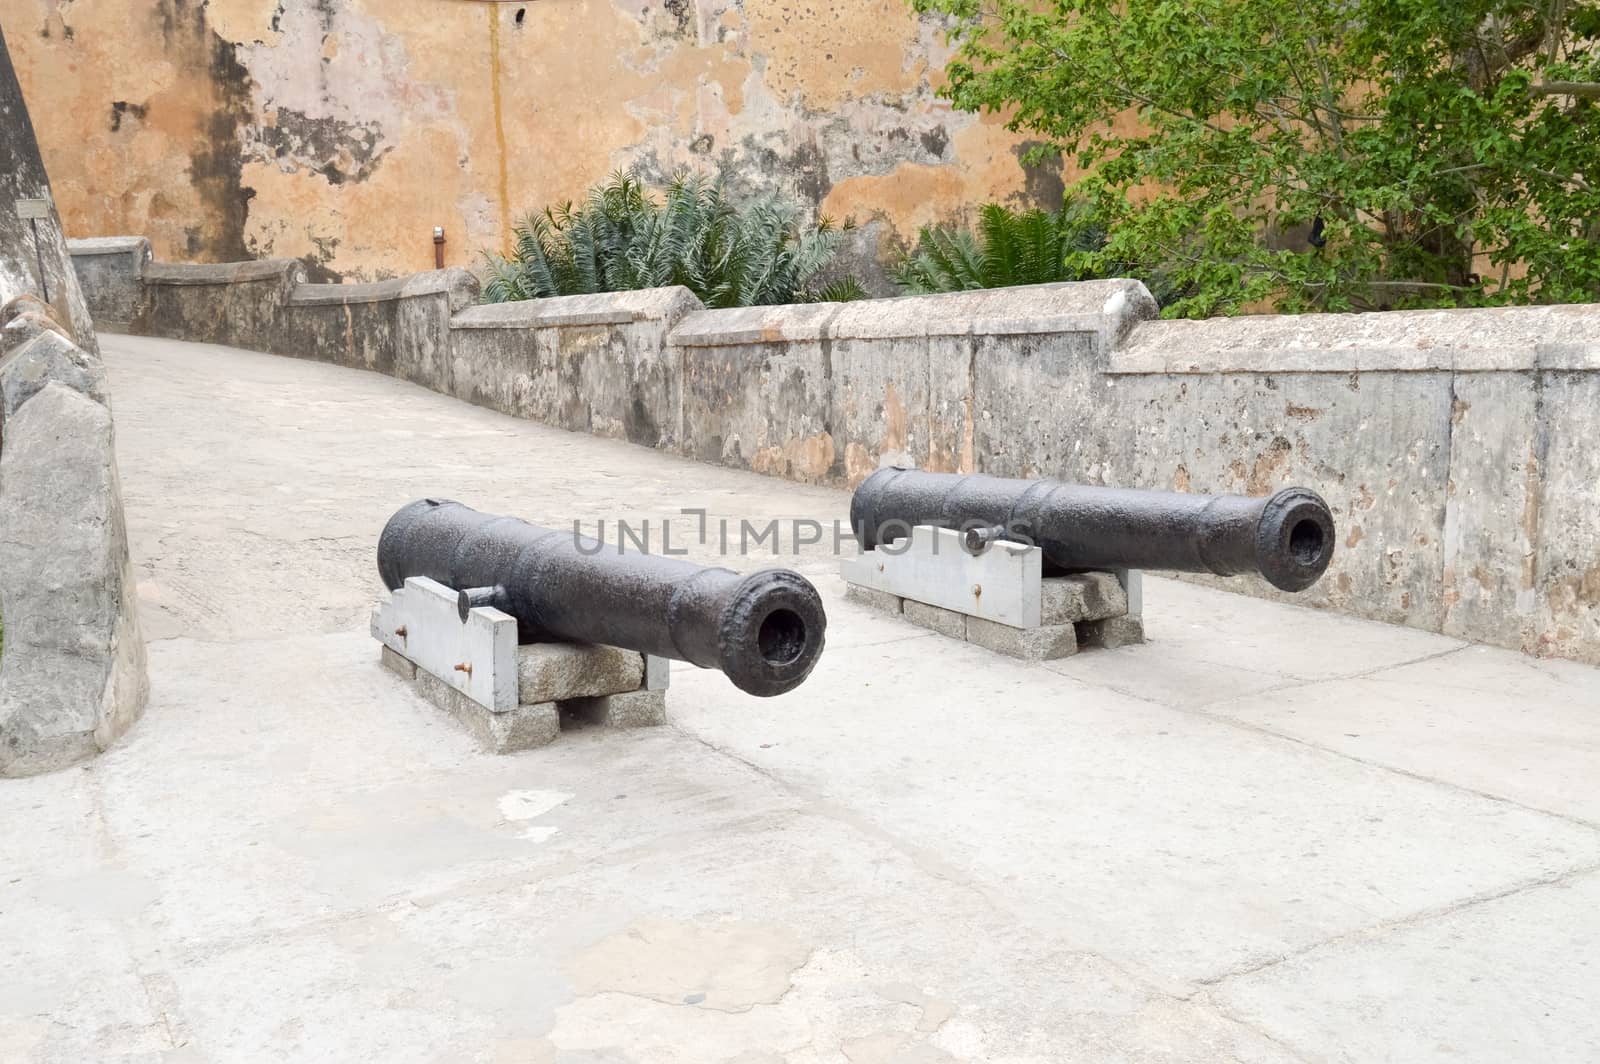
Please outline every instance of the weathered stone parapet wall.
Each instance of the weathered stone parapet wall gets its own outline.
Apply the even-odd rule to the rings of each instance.
[[[141,296],[128,327],[132,333],[222,344],[258,350],[274,350],[283,326],[282,311],[296,282],[303,280],[303,267],[298,261],[285,259],[208,265],[152,263],[145,268]]]
[[[152,259],[150,242],[145,237],[110,237],[104,238],[67,240],[66,245],[82,291],[86,298],[94,300],[88,307],[98,331],[127,332],[142,298],[145,269]]]
[[[368,285],[297,284],[290,290],[273,333],[258,349],[377,371],[442,391],[449,392],[449,323],[452,315],[475,304],[478,292],[477,280],[465,269],[447,269]]]
[[[289,285],[272,320],[241,346],[371,368],[516,416],[805,482],[853,485],[884,463],[1184,491],[1264,493],[1292,483],[1322,491],[1340,518],[1340,544],[1326,579],[1293,600],[1534,652],[1600,662],[1600,450],[1590,444],[1600,412],[1600,308],[1578,307],[1162,321],[1142,284],[1120,280],[836,304],[708,310],[682,288],[472,306],[475,283],[460,270],[369,286]],[[160,334],[207,340],[205,301],[197,295],[190,324],[166,322]],[[1280,598],[1266,583],[1234,579],[1230,588]]]
[[[1059,443],[1094,405],[1091,396],[1112,346],[1134,323],[1157,313],[1154,302],[1138,281],[1116,280],[835,304],[705,311],[687,318],[669,337],[683,360],[685,423],[694,429],[681,451],[694,457],[804,481],[855,484],[882,464],[903,464],[936,471],[1034,472],[1048,470]]]
[[[1592,442],[1600,421],[1600,307],[1558,307],[1245,318],[1145,324],[1110,359],[1121,411],[1140,427],[1139,444],[1119,456],[1108,473],[1116,482],[1204,491],[1263,491],[1291,481],[1312,484],[1325,495],[1340,521],[1340,545],[1327,578],[1297,600],[1537,653],[1600,661],[1600,450]]]
[[[137,334],[216,343],[378,371],[449,392],[451,317],[476,303],[479,284],[469,271],[455,268],[365,285],[307,284],[301,263],[291,260],[209,264],[148,263],[113,247],[139,238],[72,241],[73,262],[98,315],[126,314],[125,320],[113,319],[113,327]]]
[[[683,287],[581,296],[475,307],[452,319],[452,374],[448,392],[466,401],[555,426],[682,453],[686,450],[683,398],[684,377],[680,351],[666,340],[671,327],[703,305]]]

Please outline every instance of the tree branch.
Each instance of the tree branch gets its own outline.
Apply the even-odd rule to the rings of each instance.
[[[1550,82],[1531,86],[1529,92],[1535,95],[1553,96],[1566,95],[1600,100],[1600,83],[1572,82]]]

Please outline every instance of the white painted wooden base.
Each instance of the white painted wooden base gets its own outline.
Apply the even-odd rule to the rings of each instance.
[[[921,524],[912,528],[910,538],[841,560],[841,574],[847,582],[968,615],[1020,628],[1037,627],[1040,623],[1043,552],[1038,548],[1004,540],[992,542],[983,553],[973,555],[962,547],[960,532]]]
[[[490,606],[471,609],[464,624],[459,616],[456,591],[428,578],[412,577],[372,614],[371,633],[376,639],[446,685],[492,711],[507,712],[518,706],[517,625],[514,617]]]
[[[1019,629],[1035,629],[1047,624],[1070,623],[1113,614],[1044,617],[1045,582],[1043,576],[1043,552],[1036,546],[997,540],[976,556],[963,548],[960,534],[954,530],[920,525],[912,528],[910,538],[841,560],[840,573],[850,585]],[[1126,610],[1119,607],[1112,612],[1138,617],[1142,610],[1142,576],[1137,570],[1121,570],[1114,573],[1127,599]]]
[[[670,679],[668,660],[611,647],[548,643],[518,647],[516,619],[496,608],[472,608],[465,622],[459,616],[456,592],[428,578],[411,578],[371,615],[371,632],[382,644],[384,665],[413,684],[416,690],[472,733],[489,753],[507,753],[545,744],[557,736],[562,715],[621,729],[665,723],[665,695]]]

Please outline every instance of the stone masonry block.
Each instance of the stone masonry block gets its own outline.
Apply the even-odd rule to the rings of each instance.
[[[467,730],[487,753],[503,754],[543,746],[554,740],[559,735],[560,715],[555,702],[524,704],[503,712],[492,711],[424,671],[419,670],[414,683],[417,691]]]
[[[966,637],[969,642],[995,652],[1026,661],[1056,660],[1074,655],[1078,649],[1078,640],[1074,624],[1043,625],[1035,628],[1017,628],[980,618],[967,616],[966,621]]]
[[[585,723],[620,728],[635,728],[666,724],[665,692],[661,690],[637,690],[629,692],[600,697],[571,699],[560,703],[560,709]]]
[[[1092,621],[1079,622],[1076,626],[1080,645],[1113,649],[1123,646],[1145,643],[1145,636],[1141,617],[1121,616]]]
[[[961,613],[906,598],[903,602],[903,617],[909,622],[956,639],[965,639],[967,617]]]
[[[608,646],[580,644],[542,643],[521,646],[517,649],[519,702],[525,704],[560,701],[581,697],[602,696],[633,691],[641,687],[644,680],[644,661],[639,653]]]
[[[897,616],[902,614],[902,600],[897,596],[887,592],[854,584],[848,584],[846,591],[847,600],[887,614]]]
[[[381,662],[384,667],[407,681],[414,681],[417,674],[417,666],[407,658],[386,646],[381,646]]]
[[[1041,623],[1047,625],[1069,624],[1081,621],[1090,621],[1125,615],[1128,611],[1128,599],[1124,589],[1114,573],[1097,571],[1046,578],[1042,581],[1041,608]]]
[[[59,383],[102,405],[106,404],[105,374],[101,363],[60,334],[48,330],[38,335],[5,358],[0,365],[0,422],[11,417],[26,403],[52,382]]]

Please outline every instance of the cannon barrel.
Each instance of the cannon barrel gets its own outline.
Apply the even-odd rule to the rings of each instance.
[[[1332,515],[1322,497],[1305,488],[1287,488],[1267,497],[1175,493],[1088,486],[1047,479],[1028,480],[886,468],[871,475],[854,491],[851,522],[864,549],[903,538],[918,523],[975,532],[967,541],[981,543],[996,525],[1042,549],[1049,565],[1061,569],[1148,569],[1233,575],[1256,572],[1282,591],[1301,591],[1316,582],[1331,561],[1335,533]]]
[[[617,549],[571,531],[553,531],[513,518],[483,513],[454,501],[426,499],[407,504],[390,519],[378,542],[380,579],[393,591],[409,577],[428,577],[460,592],[463,612],[472,605],[493,605],[517,618],[520,642],[564,641],[606,644],[722,670],[741,690],[763,697],[784,693],[804,681],[822,651],[826,619],[819,593],[806,579],[789,570],[767,569],[746,575],[672,558]]]

